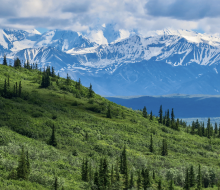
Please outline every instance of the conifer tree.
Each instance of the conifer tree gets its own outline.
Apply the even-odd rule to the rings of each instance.
[[[26,151],[26,159],[27,173],[27,179],[29,177],[30,173],[30,168],[29,155],[28,151]]]
[[[56,76],[55,73],[54,67],[52,65],[52,71],[51,76],[54,77]]]
[[[96,169],[96,172],[94,174],[94,184],[96,185],[96,189],[100,190],[100,186],[99,179],[98,171]]]
[[[107,110],[106,118],[107,117],[108,118],[112,118],[111,110],[110,105],[109,103]]]
[[[218,134],[218,138],[220,138],[220,124],[219,122]]]
[[[18,88],[17,81],[15,85],[16,89],[16,98],[18,95]]]
[[[147,169],[144,171],[143,172],[142,176],[143,174],[143,186],[144,190],[145,190],[151,186],[150,175],[149,174],[149,170]]]
[[[105,158],[104,157],[103,164],[102,174],[103,178],[103,185],[104,187],[108,187],[109,183],[109,180],[108,167],[107,159]]]
[[[191,130],[191,134],[194,135],[195,133],[195,122],[193,120]]]
[[[144,106],[143,111],[142,113],[144,118],[147,118],[147,111],[146,106]]]
[[[28,179],[30,172],[30,165],[28,156],[25,156],[24,148],[23,146],[21,152],[20,157],[18,162],[18,166],[16,170],[17,170],[17,178],[19,179],[28,180]]]
[[[219,134],[218,133],[218,129],[216,121],[215,123],[215,135]]]
[[[171,116],[171,122],[175,123],[173,122],[175,122],[175,117],[173,108],[172,107]]]
[[[153,179],[154,181],[156,179],[155,175],[155,171],[153,169],[153,173],[152,177],[153,175]]]
[[[175,126],[175,130],[179,131],[180,130],[179,127],[179,120],[178,118]]]
[[[118,157],[117,160],[115,168],[115,181],[119,183],[120,183],[120,173],[118,167]]]
[[[71,84],[71,78],[68,74],[67,72],[66,84],[69,85]]]
[[[7,98],[5,97],[7,97],[7,92],[8,94],[7,89],[7,84],[6,79],[5,79],[3,91],[3,95],[2,93],[3,97]]]
[[[134,188],[134,182],[133,171],[131,171],[130,179],[129,188],[130,189]]]
[[[162,146],[162,150],[161,155],[163,156],[167,156],[168,154],[167,144],[166,139],[163,139]]]
[[[53,146],[56,147],[57,145],[57,143],[55,135],[55,126],[53,125],[52,129],[52,133],[50,139],[49,138],[49,143],[48,144]]]
[[[140,190],[141,188],[142,181],[141,178],[141,172],[139,170],[138,172],[137,185],[137,190]]]
[[[153,119],[152,111],[151,110],[150,117],[151,122]]]
[[[3,62],[4,63],[2,64],[7,66],[7,63],[6,54],[4,54]]]
[[[193,165],[190,167],[189,178],[189,183],[190,187],[194,187],[195,183],[195,176],[194,172]]]
[[[85,180],[85,166],[84,157],[83,160],[81,168],[81,178],[84,182]]]
[[[54,190],[58,190],[58,179],[59,178],[55,177],[53,187]]]
[[[197,178],[197,186],[196,190],[202,190],[202,180],[201,171],[201,167],[199,163],[198,173]]]
[[[21,93],[22,85],[21,87],[21,82],[20,80],[19,85],[18,96],[21,97]]]
[[[173,180],[171,178],[170,183],[169,190],[174,190]]]
[[[91,83],[90,84],[88,96],[90,98],[94,97],[94,91],[93,91]]]
[[[159,121],[158,119],[159,123],[161,123],[162,125],[163,121],[163,115],[162,106],[161,104],[159,111]]]
[[[86,182],[90,181],[88,180],[89,176],[88,175],[89,171],[89,167],[87,166],[89,166],[88,159],[87,157],[84,163],[84,171],[83,175],[85,175],[83,177],[85,182]]]
[[[167,110],[166,121],[166,126],[169,127],[170,127],[170,122],[169,109]]]
[[[162,190],[162,181],[163,180],[159,179],[157,188],[158,190]]]
[[[20,58],[18,58],[14,60],[14,67],[21,67],[21,63],[19,59]]]
[[[114,174],[114,168],[112,164],[111,173],[111,178],[110,182],[111,186],[112,187],[114,183],[114,179],[115,175]]]
[[[210,118],[208,118],[206,131],[208,132],[206,133],[208,138],[212,137],[211,136],[211,127]]]
[[[150,145],[149,147],[149,151],[153,153],[154,151],[153,141],[153,137],[151,133]]]
[[[10,76],[8,74],[8,81],[7,86],[10,87]]]
[[[186,169],[186,175],[185,180],[184,189],[189,190],[190,188],[189,175],[188,169]]]

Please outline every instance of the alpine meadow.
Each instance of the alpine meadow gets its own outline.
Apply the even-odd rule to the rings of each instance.
[[[82,85],[80,79],[74,82],[68,74],[66,78],[62,78],[50,67],[39,69],[37,64],[23,63],[17,57],[13,66],[9,66],[5,55],[3,63],[0,67],[0,88],[1,92],[0,103],[0,189],[15,190],[60,189],[71,190],[90,189],[94,190],[133,189],[204,189],[219,189],[220,167],[219,161],[220,147],[220,129],[216,124],[214,130],[209,120],[207,124],[195,122],[190,126],[183,121],[175,117],[175,110],[163,110],[162,104],[158,109],[158,113],[153,114],[146,106],[141,110],[134,110],[113,103],[97,94],[93,91],[92,84],[87,88]]]

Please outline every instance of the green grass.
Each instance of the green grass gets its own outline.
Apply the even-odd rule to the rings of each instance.
[[[99,157],[107,157],[110,164],[115,164],[122,151],[124,144],[126,144],[127,149],[129,169],[136,173],[139,169],[145,168],[149,168],[152,173],[153,168],[158,176],[162,177],[165,188],[169,179],[173,178],[176,185],[176,189],[182,189],[182,187],[177,187],[184,184],[185,174],[185,169],[193,164],[196,174],[199,162],[201,165],[204,178],[208,178],[213,170],[216,175],[216,182],[220,176],[219,160],[220,150],[220,139],[214,138],[210,140],[204,137],[200,137],[197,135],[191,135],[185,132],[186,128],[181,128],[179,132],[159,124],[156,117],[153,121],[142,117],[142,113],[113,103],[96,94],[92,99],[87,98],[88,88],[82,86],[80,92],[75,87],[75,81],[71,81],[71,85],[65,85],[65,79],[59,78],[59,86],[56,85],[56,78],[51,79],[53,85],[46,89],[40,88],[41,76],[40,72],[35,70],[30,71],[22,68],[16,69],[11,67],[0,65],[0,89],[3,89],[4,81],[10,74],[10,87],[12,91],[15,82],[22,81],[22,98],[18,98],[6,99],[0,96],[0,187],[6,189],[50,189],[54,181],[54,177],[58,176],[60,187],[67,189],[86,189],[88,184],[81,181],[81,166],[83,158],[88,157],[91,162],[94,169],[98,166]],[[28,181],[10,180],[8,178],[9,173],[18,166],[18,159],[21,149],[23,145],[29,152],[31,167],[31,173]],[[49,139],[51,134],[53,125],[55,125],[58,144],[57,148],[47,145]],[[167,139],[169,155],[165,157],[161,156],[161,149],[163,137]],[[155,153],[149,153],[150,137],[153,134]],[[107,107],[110,103],[113,119],[106,118]],[[156,182],[151,186],[156,190]],[[88,134],[88,140],[84,139],[87,132]],[[80,93],[82,98],[75,98]]]

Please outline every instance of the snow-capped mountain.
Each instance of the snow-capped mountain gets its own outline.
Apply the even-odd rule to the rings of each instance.
[[[84,85],[88,86],[91,82],[95,91],[100,94],[105,95],[157,95],[177,93],[190,94],[220,94],[220,74],[220,34],[210,35],[197,33],[192,31],[167,29],[158,31],[152,31],[141,35],[136,33],[130,34],[125,39],[121,38],[120,31],[112,33],[112,26],[105,26],[105,35],[110,43],[101,45],[98,45],[79,33],[70,31],[55,30],[41,34],[35,30],[31,31],[5,30],[0,30],[0,54],[7,53],[8,58],[20,57],[23,61],[28,59],[32,62],[38,62],[41,67],[49,65],[54,66],[57,71],[60,75],[65,77],[67,72],[75,80],[80,78]]]

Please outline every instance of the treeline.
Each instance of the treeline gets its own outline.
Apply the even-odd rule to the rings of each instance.
[[[159,123],[163,125],[178,131],[181,129],[179,127],[181,126],[186,129],[186,132],[193,135],[199,135],[200,137],[215,138],[220,138],[220,124],[218,125],[215,121],[215,124],[213,128],[209,117],[206,126],[205,128],[205,122],[199,122],[197,118],[197,120],[192,122],[192,124],[187,126],[187,123],[181,119],[175,119],[174,109],[172,107],[171,115],[169,109],[166,111],[165,112],[164,116],[163,113],[162,106],[161,104],[159,111],[158,117],[156,117]],[[143,117],[148,118],[150,119],[148,120],[153,120],[153,119],[152,110],[148,116],[147,110],[145,105],[142,111],[142,113]]]
[[[81,175],[82,181],[88,182],[90,189],[95,190],[105,190],[109,189],[111,190],[118,189],[122,189],[126,190],[133,189],[141,190],[142,189],[146,190],[151,187],[157,187],[158,190],[164,189],[166,186],[168,190],[173,190],[175,186],[173,179],[171,179],[167,182],[162,180],[162,177],[158,175],[160,173],[154,170],[150,170],[147,168],[143,168],[135,171],[129,166],[128,161],[126,150],[126,145],[124,148],[119,158],[117,159],[115,164],[109,164],[107,158],[100,158],[99,163],[94,164],[94,162],[88,160],[88,158],[83,159],[81,169]],[[215,174],[211,175],[209,180],[203,179],[201,172],[201,167],[199,164],[197,171],[195,171],[193,166],[185,169],[185,181],[183,187],[184,189],[188,190],[196,188],[197,190],[201,190],[204,187],[209,187],[207,186],[213,187],[216,183],[215,178]],[[94,165],[98,165],[95,167],[94,169]]]
[[[10,77],[9,74],[7,80],[6,78],[4,83],[3,90],[1,92],[1,96],[5,98],[21,97],[22,89],[22,85],[20,80],[19,84],[17,81],[13,86],[13,84],[11,85],[10,81]],[[12,86],[14,87],[11,87]]]

